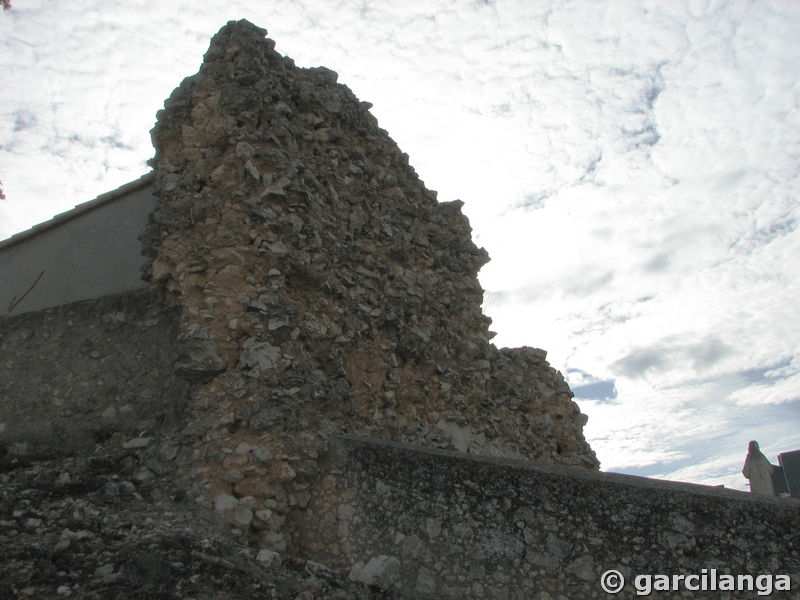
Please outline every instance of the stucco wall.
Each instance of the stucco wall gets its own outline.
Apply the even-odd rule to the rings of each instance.
[[[143,261],[139,237],[155,204],[148,175],[139,180],[57,217],[34,228],[0,243],[0,316],[13,315],[88,299],[145,288],[140,272]]]

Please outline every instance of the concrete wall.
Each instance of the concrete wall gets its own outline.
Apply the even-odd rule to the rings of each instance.
[[[151,175],[140,179],[0,243],[0,316],[13,315],[83,300],[121,293],[146,287],[139,270],[143,261],[139,237],[155,204],[151,188]]]

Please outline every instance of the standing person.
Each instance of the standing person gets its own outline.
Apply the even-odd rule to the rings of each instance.
[[[751,493],[775,496],[772,478],[774,467],[760,450],[757,441],[750,441],[748,452],[742,473],[750,482]]]

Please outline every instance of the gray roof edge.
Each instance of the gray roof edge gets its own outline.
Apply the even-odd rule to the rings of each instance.
[[[133,181],[125,184],[114,190],[101,194],[94,199],[80,204],[69,210],[58,214],[48,220],[33,226],[4,240],[0,240],[0,251],[36,236],[73,219],[94,209],[114,201],[151,184],[153,179],[153,172],[150,172]]]

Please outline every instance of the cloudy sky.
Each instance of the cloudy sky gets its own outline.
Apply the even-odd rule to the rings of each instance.
[[[530,345],[547,349],[551,363],[566,375],[589,422],[585,431],[605,470],[748,489],[740,473],[749,439],[757,439],[768,457],[800,448],[800,231],[800,1],[464,0],[329,1],[325,0],[231,0],[212,10],[200,2],[124,0],[13,0],[13,11],[0,15],[0,179],[8,199],[0,203],[1,239],[142,175],[153,152],[148,135],[156,112],[183,77],[196,73],[210,38],[227,20],[245,18],[268,29],[279,50],[303,66],[327,65],[361,99],[374,103],[373,113],[407,154],[421,177],[444,200],[463,199],[477,245],[486,247],[493,259],[480,274],[498,346]]]

